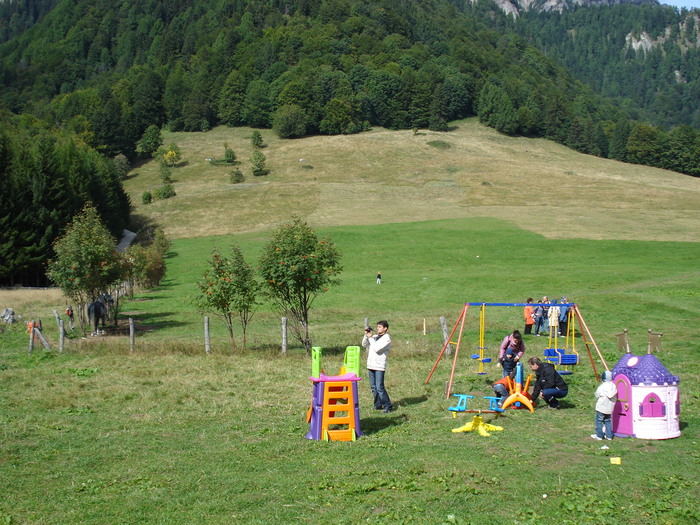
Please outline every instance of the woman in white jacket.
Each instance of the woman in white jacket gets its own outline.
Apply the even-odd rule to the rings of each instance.
[[[595,392],[596,404],[596,410],[595,427],[596,433],[591,435],[592,439],[600,440],[605,439],[612,440],[613,436],[612,427],[612,415],[617,399],[617,389],[612,380],[612,372],[605,370],[602,375],[602,382]],[[603,433],[603,426],[605,430]]]
[[[383,320],[377,323],[377,334],[375,335],[369,327],[365,329],[365,333],[362,342],[362,347],[368,347],[367,366],[371,389],[374,397],[374,410],[382,410],[385,414],[394,410],[394,409],[384,385],[384,379],[387,361],[387,357],[391,344],[391,339],[387,331],[389,326],[387,321]]]

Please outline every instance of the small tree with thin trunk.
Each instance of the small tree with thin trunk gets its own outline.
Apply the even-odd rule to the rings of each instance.
[[[265,146],[261,133],[257,130],[253,130],[251,138],[251,142],[254,148],[261,148],[265,147]]]
[[[252,171],[254,176],[262,176],[266,175],[270,172],[266,167],[266,157],[262,152],[257,149],[255,149],[251,155],[251,161]]]
[[[195,303],[202,312],[213,312],[223,317],[227,327],[232,348],[236,348],[233,327],[234,316],[238,316],[242,331],[242,347],[246,348],[246,340],[247,328],[258,305],[256,297],[260,289],[260,284],[255,278],[253,270],[245,261],[239,246],[232,245],[230,257],[223,257],[217,249],[213,251],[208,270],[204,274],[202,279],[196,284],[201,293],[195,297]]]
[[[309,314],[314,300],[332,286],[340,283],[339,275],[342,269],[340,263],[341,255],[330,240],[319,240],[313,229],[299,218],[295,218],[292,222],[280,227],[263,250],[260,260],[260,269],[265,290],[280,312],[294,321],[290,327],[293,334],[310,354],[311,344],[309,334]]]
[[[54,284],[62,289],[63,293],[78,306],[78,317],[81,329],[85,334],[85,306],[122,279],[123,265],[121,256],[116,250],[117,242],[102,222],[97,211],[91,204],[87,204],[69,225],[65,234],[54,242],[55,258],[49,261],[47,275]]]

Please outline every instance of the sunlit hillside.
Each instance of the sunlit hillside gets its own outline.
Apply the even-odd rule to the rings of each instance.
[[[180,147],[185,165],[172,170],[177,196],[142,206],[140,195],[161,185],[158,162],[151,161],[134,169],[125,184],[138,215],[162,225],[171,239],[269,229],[296,214],[316,225],[373,224],[464,217],[498,217],[550,238],[700,241],[700,179],[673,172],[603,159],[579,153],[548,140],[506,137],[472,119],[455,122],[449,132],[374,129],[360,135],[311,137],[294,140],[280,140],[270,131],[262,130],[269,176],[253,177],[250,169],[251,129],[220,127],[205,133],[174,133],[164,135],[165,145],[175,143]],[[225,142],[235,151],[246,180],[241,184],[231,184],[228,177],[234,167],[215,165],[206,159],[223,159]]]

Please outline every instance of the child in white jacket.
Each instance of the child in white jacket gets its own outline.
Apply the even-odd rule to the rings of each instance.
[[[598,440],[607,439],[611,441],[613,437],[612,426],[612,415],[617,399],[617,389],[612,380],[612,372],[605,370],[602,375],[602,382],[595,392],[596,406],[595,429],[596,433],[591,435],[591,438]],[[603,433],[603,426],[605,430]]]

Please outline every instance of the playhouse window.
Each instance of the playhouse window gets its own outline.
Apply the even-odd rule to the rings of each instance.
[[[639,415],[645,417],[664,417],[666,413],[665,405],[656,394],[650,393],[645,398],[641,404],[639,410]]]

